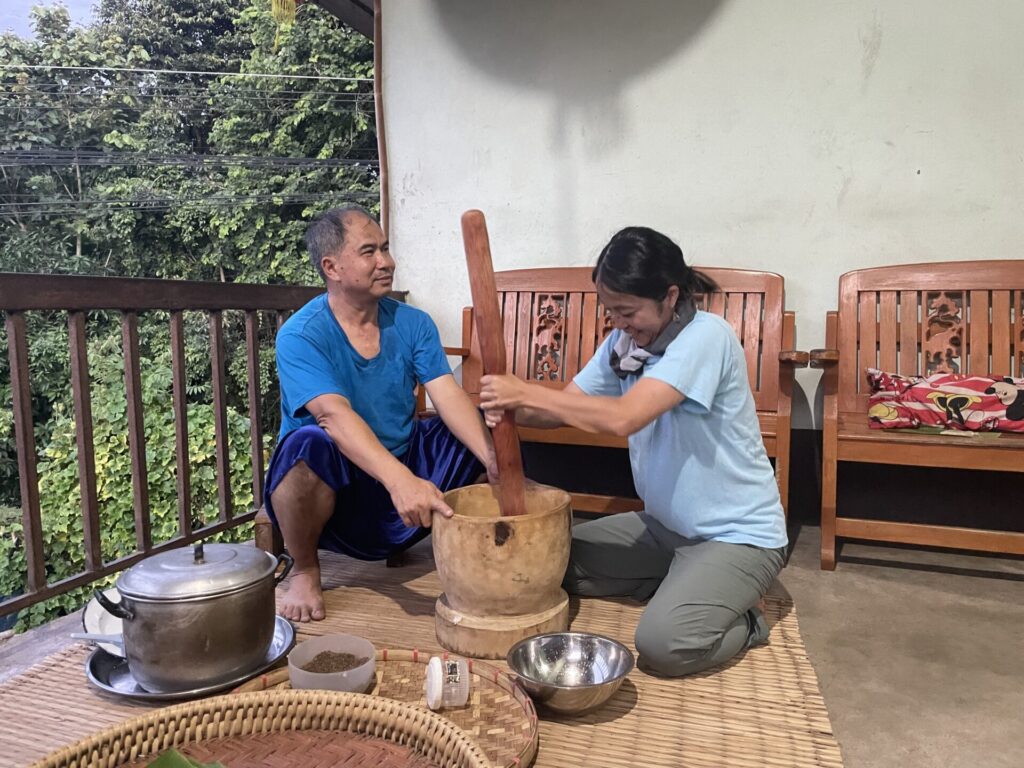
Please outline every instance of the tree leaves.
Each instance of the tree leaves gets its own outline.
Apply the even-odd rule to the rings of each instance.
[[[244,8],[226,0],[102,0],[94,25],[73,28],[63,8],[37,10],[37,40],[0,36],[0,63],[109,68],[101,70],[0,70],[0,111],[8,129],[0,140],[0,149],[67,149],[77,147],[154,154],[331,158],[364,157],[366,165],[328,168],[239,168],[227,166],[188,167],[148,165],[9,167],[0,180],[0,237],[18,235],[18,257],[11,263],[0,259],[0,269],[255,282],[313,283],[319,280],[304,257],[301,235],[313,214],[356,196],[371,206],[378,199],[371,83],[367,80],[305,80],[309,74],[330,78],[372,77],[372,44],[312,3],[300,7],[296,25],[273,51],[275,27],[265,0],[253,0]],[[211,77],[205,71],[257,73],[274,77]],[[134,68],[185,71],[170,75],[121,70]]]
[[[50,165],[4,165],[0,170],[0,271],[129,276],[264,283],[319,284],[305,254],[301,236],[313,215],[354,197],[373,207],[378,195],[372,93],[372,71],[372,44],[313,3],[300,6],[296,22],[273,49],[276,28],[265,0],[100,0],[95,23],[78,28],[60,6],[34,9],[36,39],[0,36],[0,114],[5,126],[0,149],[57,153],[81,147],[104,153],[112,165],[52,160]],[[47,543],[53,579],[82,568],[81,524],[65,313],[28,313],[31,385]],[[96,441],[97,486],[103,515],[104,555],[110,557],[135,545],[119,321],[117,313],[90,313],[88,326]],[[173,415],[170,406],[170,355],[165,314],[145,312],[139,319],[140,349],[145,359],[143,393],[155,536],[169,536],[176,525]],[[217,512],[207,323],[197,312],[185,314],[185,335],[195,514],[213,520]],[[239,510],[251,503],[243,319],[238,315],[224,315],[233,501]],[[6,339],[0,335],[0,504],[19,504]],[[321,167],[244,167],[226,164],[141,163],[131,157],[193,155],[365,159],[361,165]],[[19,525],[0,518],[0,558],[9,565],[0,576],[0,596],[18,588],[26,572]],[[274,325],[263,322],[260,369],[264,431],[272,434],[279,406],[271,347]],[[22,612],[23,627],[79,604],[81,590]],[[209,76],[209,72],[275,74],[271,77]],[[81,67],[85,69],[20,69],[14,65]],[[300,74],[356,80],[305,79]]]

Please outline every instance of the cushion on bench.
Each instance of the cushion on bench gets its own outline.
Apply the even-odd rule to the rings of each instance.
[[[910,428],[929,426],[958,430],[1024,432],[1024,379],[943,373],[926,376],[903,376],[868,367],[866,373],[870,388],[868,415],[870,426],[877,429]]]

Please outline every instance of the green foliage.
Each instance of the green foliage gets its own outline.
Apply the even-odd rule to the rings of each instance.
[[[299,6],[296,22],[276,41],[269,0],[99,0],[94,24],[73,26],[63,7],[34,9],[35,39],[0,34],[0,151],[57,152],[76,148],[105,153],[118,162],[101,166],[72,158],[47,164],[5,164],[0,171],[0,271],[129,276],[266,283],[319,284],[304,254],[302,233],[314,214],[352,198],[372,207],[378,195],[373,162],[313,167],[276,166],[250,167],[223,163],[129,162],[112,153],[138,153],[131,157],[232,156],[375,160],[372,85],[364,79],[372,76],[372,43],[311,2]],[[82,570],[81,521],[65,315],[27,314],[33,418],[38,450],[49,580]],[[134,551],[134,526],[117,313],[90,313],[88,321],[97,471],[105,558]],[[145,415],[154,540],[173,536],[177,521],[166,314],[140,315],[140,347],[144,359]],[[203,317],[186,314],[185,337],[195,514],[208,521],[216,515],[208,326]],[[224,314],[233,494],[239,511],[251,505],[243,321],[239,314]],[[0,334],[0,506],[20,505],[6,337]],[[19,514],[0,514],[0,596],[20,589],[26,573]],[[266,322],[260,336],[263,433],[273,434],[278,409],[272,351],[273,324]],[[21,626],[32,625],[81,603],[84,589],[22,612]],[[213,77],[193,72],[267,73],[281,77]],[[187,70],[175,75],[141,73],[130,69]],[[87,69],[20,69],[14,65],[46,65]],[[302,75],[357,79],[305,79]]]
[[[336,78],[372,78],[372,43],[311,2],[300,7],[296,23],[274,44],[275,27],[267,0],[102,0],[97,22],[84,28],[73,27],[63,7],[35,9],[36,40],[0,35],[0,64],[259,73],[274,77],[214,77],[198,74],[159,75],[115,70],[0,69],[0,111],[5,123],[0,150],[64,150],[76,148],[154,156],[237,156],[375,160],[376,152],[371,84],[365,80],[305,79],[309,75]],[[249,282],[318,283],[303,253],[302,234],[313,214],[352,198],[373,206],[379,192],[373,164],[320,167],[153,164],[91,165],[69,159],[62,164],[6,167],[0,182],[0,270],[155,277]]]
[[[225,118],[215,121],[209,143],[225,154],[253,154],[275,156],[303,156],[324,159],[345,157],[370,160],[376,158],[372,92],[368,82],[306,81],[284,78],[260,80],[225,78],[213,87],[211,100],[225,109]],[[212,245],[208,252],[246,282],[264,282],[269,272],[271,282],[315,283],[318,279],[305,257],[301,236],[309,219],[321,210],[354,196],[372,208],[377,198],[375,171],[365,164],[358,167],[308,168],[299,172],[236,167],[227,172],[226,184],[241,195],[255,195],[269,184],[283,194],[297,194],[312,188],[333,191],[330,199],[268,207],[249,203],[215,210],[207,222]],[[262,5],[250,5],[238,18],[238,28],[253,40],[255,48],[241,70],[285,75],[304,71],[332,77],[369,78],[373,75],[372,46],[363,36],[340,27],[319,7],[309,4],[300,7],[296,24],[281,32],[279,48],[273,50],[277,26]]]
[[[108,338],[90,344],[90,357],[94,360],[92,398],[97,486],[103,559],[106,563],[137,551],[128,435],[127,406],[122,377],[122,362],[116,340]],[[47,580],[52,583],[85,569],[75,422],[62,405],[54,413],[51,437],[40,454],[39,474]],[[156,543],[169,540],[179,535],[174,444],[175,426],[171,402],[171,372],[169,352],[155,358],[142,360],[142,384],[152,539]],[[213,408],[209,403],[195,403],[188,408],[193,525],[210,524],[218,519]],[[249,420],[233,409],[228,410],[228,422],[232,505],[239,514],[253,508],[249,454]],[[0,574],[0,595],[13,594],[23,588],[26,569],[20,522],[15,514],[8,514],[8,519],[0,519],[0,560],[8,565]],[[52,599],[21,612],[17,629],[32,627],[81,606],[91,594],[92,585]],[[212,540],[245,540],[253,535],[248,524],[220,535]]]
[[[96,13],[100,27],[115,31],[124,41],[125,46],[143,48],[154,62],[174,61],[177,69],[201,71],[236,71],[252,51],[252,43],[235,28],[241,4],[233,0],[163,0],[102,0],[97,4]]]
[[[5,130],[0,140],[0,149],[49,151],[102,146],[99,138],[136,119],[124,95],[131,82],[129,74],[121,72],[98,73],[94,70],[49,70],[9,68],[17,64],[82,67],[99,66],[123,68],[150,66],[150,59],[144,49],[127,45],[114,31],[98,26],[74,28],[64,7],[34,8],[36,40],[25,40],[8,33],[0,38],[0,62],[9,67],[0,72],[0,91]],[[117,169],[65,163],[51,166],[31,165],[6,165],[0,180],[0,202],[5,203],[0,221],[0,239],[15,238],[4,254],[13,260],[0,265],[6,270],[49,271],[84,273],[109,273],[115,248],[126,245],[106,221],[100,220],[78,203],[101,193]],[[131,249],[126,253],[130,264]]]

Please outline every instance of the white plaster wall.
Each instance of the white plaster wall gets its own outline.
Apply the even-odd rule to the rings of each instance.
[[[458,217],[466,208],[481,208],[488,218],[496,269],[591,264],[606,239],[622,225],[643,224],[663,230],[679,242],[691,263],[773,270],[785,275],[788,307],[797,311],[799,349],[823,345],[825,311],[835,307],[838,275],[851,269],[890,263],[1020,256],[1024,230],[1024,48],[1024,4],[1017,0],[906,0],[885,3],[868,0],[637,0],[628,4],[617,0],[385,0],[384,7],[384,88],[392,186],[392,243],[399,262],[398,285],[434,316],[447,343],[458,343],[461,307],[470,302]],[[807,400],[813,402],[819,374],[809,370],[800,375]],[[812,425],[805,401],[797,404],[798,427]]]

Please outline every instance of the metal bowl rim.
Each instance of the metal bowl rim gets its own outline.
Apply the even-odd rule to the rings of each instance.
[[[597,633],[585,632],[573,632],[567,631],[546,633],[531,636],[517,642],[511,647],[506,655],[506,662],[515,675],[530,683],[558,690],[580,690],[598,687],[619,681],[625,678],[635,668],[635,661],[633,653],[622,643],[612,638]],[[592,683],[584,685],[560,685],[531,677],[518,671],[513,665],[511,660],[514,652],[520,647],[530,642],[549,637],[556,637],[559,636],[594,638],[605,641],[623,651],[628,660],[626,668],[620,675],[598,683]]]

